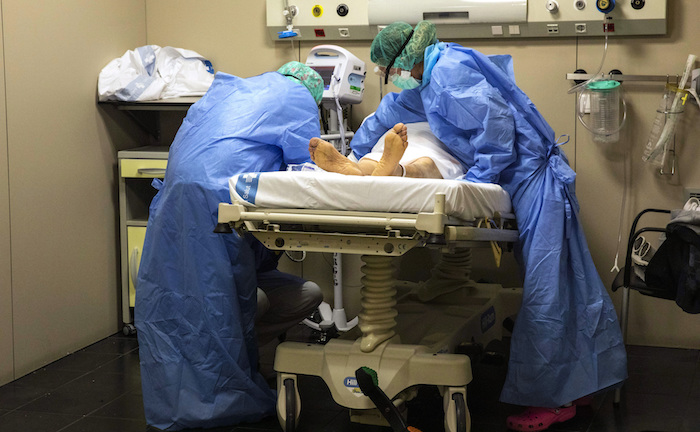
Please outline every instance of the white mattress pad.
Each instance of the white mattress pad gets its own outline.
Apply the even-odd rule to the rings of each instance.
[[[340,210],[399,213],[433,212],[436,193],[445,193],[445,206],[447,215],[465,220],[471,220],[482,217],[491,217],[497,212],[507,214],[512,212],[511,201],[508,193],[497,184],[475,183],[462,180],[424,179],[384,176],[380,177],[364,176],[350,176],[321,171],[281,171],[277,172],[249,173],[235,175],[229,179],[231,202],[239,202],[247,206],[258,208]]]

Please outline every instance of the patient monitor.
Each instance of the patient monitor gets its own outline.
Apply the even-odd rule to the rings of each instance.
[[[305,63],[320,74],[324,81],[324,89],[321,106],[321,116],[324,126],[321,138],[332,143],[344,155],[348,155],[348,147],[346,139],[353,137],[353,132],[348,130],[343,117],[344,106],[361,103],[364,91],[364,82],[366,73],[365,63],[344,48],[333,45],[320,45],[312,48]]]
[[[333,45],[318,45],[311,50],[306,60],[306,65],[318,72],[324,80],[324,89],[322,101],[324,105],[335,105],[336,98],[340,105],[361,103],[364,90],[364,82],[366,73],[365,63],[344,48]]]

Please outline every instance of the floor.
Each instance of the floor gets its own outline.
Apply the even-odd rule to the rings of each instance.
[[[115,334],[0,388],[0,432],[157,432],[146,424],[141,397],[137,337]],[[700,351],[630,346],[628,350],[629,360],[629,379],[624,388],[619,406],[613,406],[613,392],[596,396],[592,405],[577,408],[577,416],[566,422],[556,424],[548,430],[555,432],[699,432],[700,425]],[[488,347],[489,355],[474,356],[473,372],[474,380],[468,387],[468,405],[472,418],[472,432],[506,432],[505,418],[521,408],[498,403],[498,393],[505,376],[507,345],[500,343]],[[353,431],[390,432],[391,428],[359,425],[350,422],[347,410],[334,404],[323,381],[313,377],[301,377],[299,383],[302,401],[302,411],[298,431],[349,432]],[[421,388],[417,398],[408,403],[409,423],[425,432],[442,431],[442,399],[435,388]],[[205,430],[211,432],[248,432],[281,431],[276,418],[269,418],[259,423]],[[274,345],[261,348],[262,370],[269,375]],[[301,330],[298,337],[307,337]]]

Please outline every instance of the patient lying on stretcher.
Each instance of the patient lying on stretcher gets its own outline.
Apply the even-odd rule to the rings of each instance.
[[[368,176],[400,176],[418,178],[440,178],[453,179],[462,176],[465,172],[460,163],[447,152],[443,143],[438,140],[431,132],[427,122],[419,123],[397,124],[381,138],[369,153],[356,162],[352,158],[343,156],[332,144],[319,138],[312,138],[309,144],[309,150],[312,161],[323,170],[347,175]]]

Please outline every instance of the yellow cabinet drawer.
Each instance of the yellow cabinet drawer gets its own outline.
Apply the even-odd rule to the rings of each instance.
[[[163,178],[167,164],[167,159],[120,159],[120,173],[121,177],[132,178]]]
[[[146,227],[129,226],[127,229],[127,240],[129,284],[129,299],[130,307],[134,307],[135,301],[135,295],[136,285],[143,244],[145,239]]]

